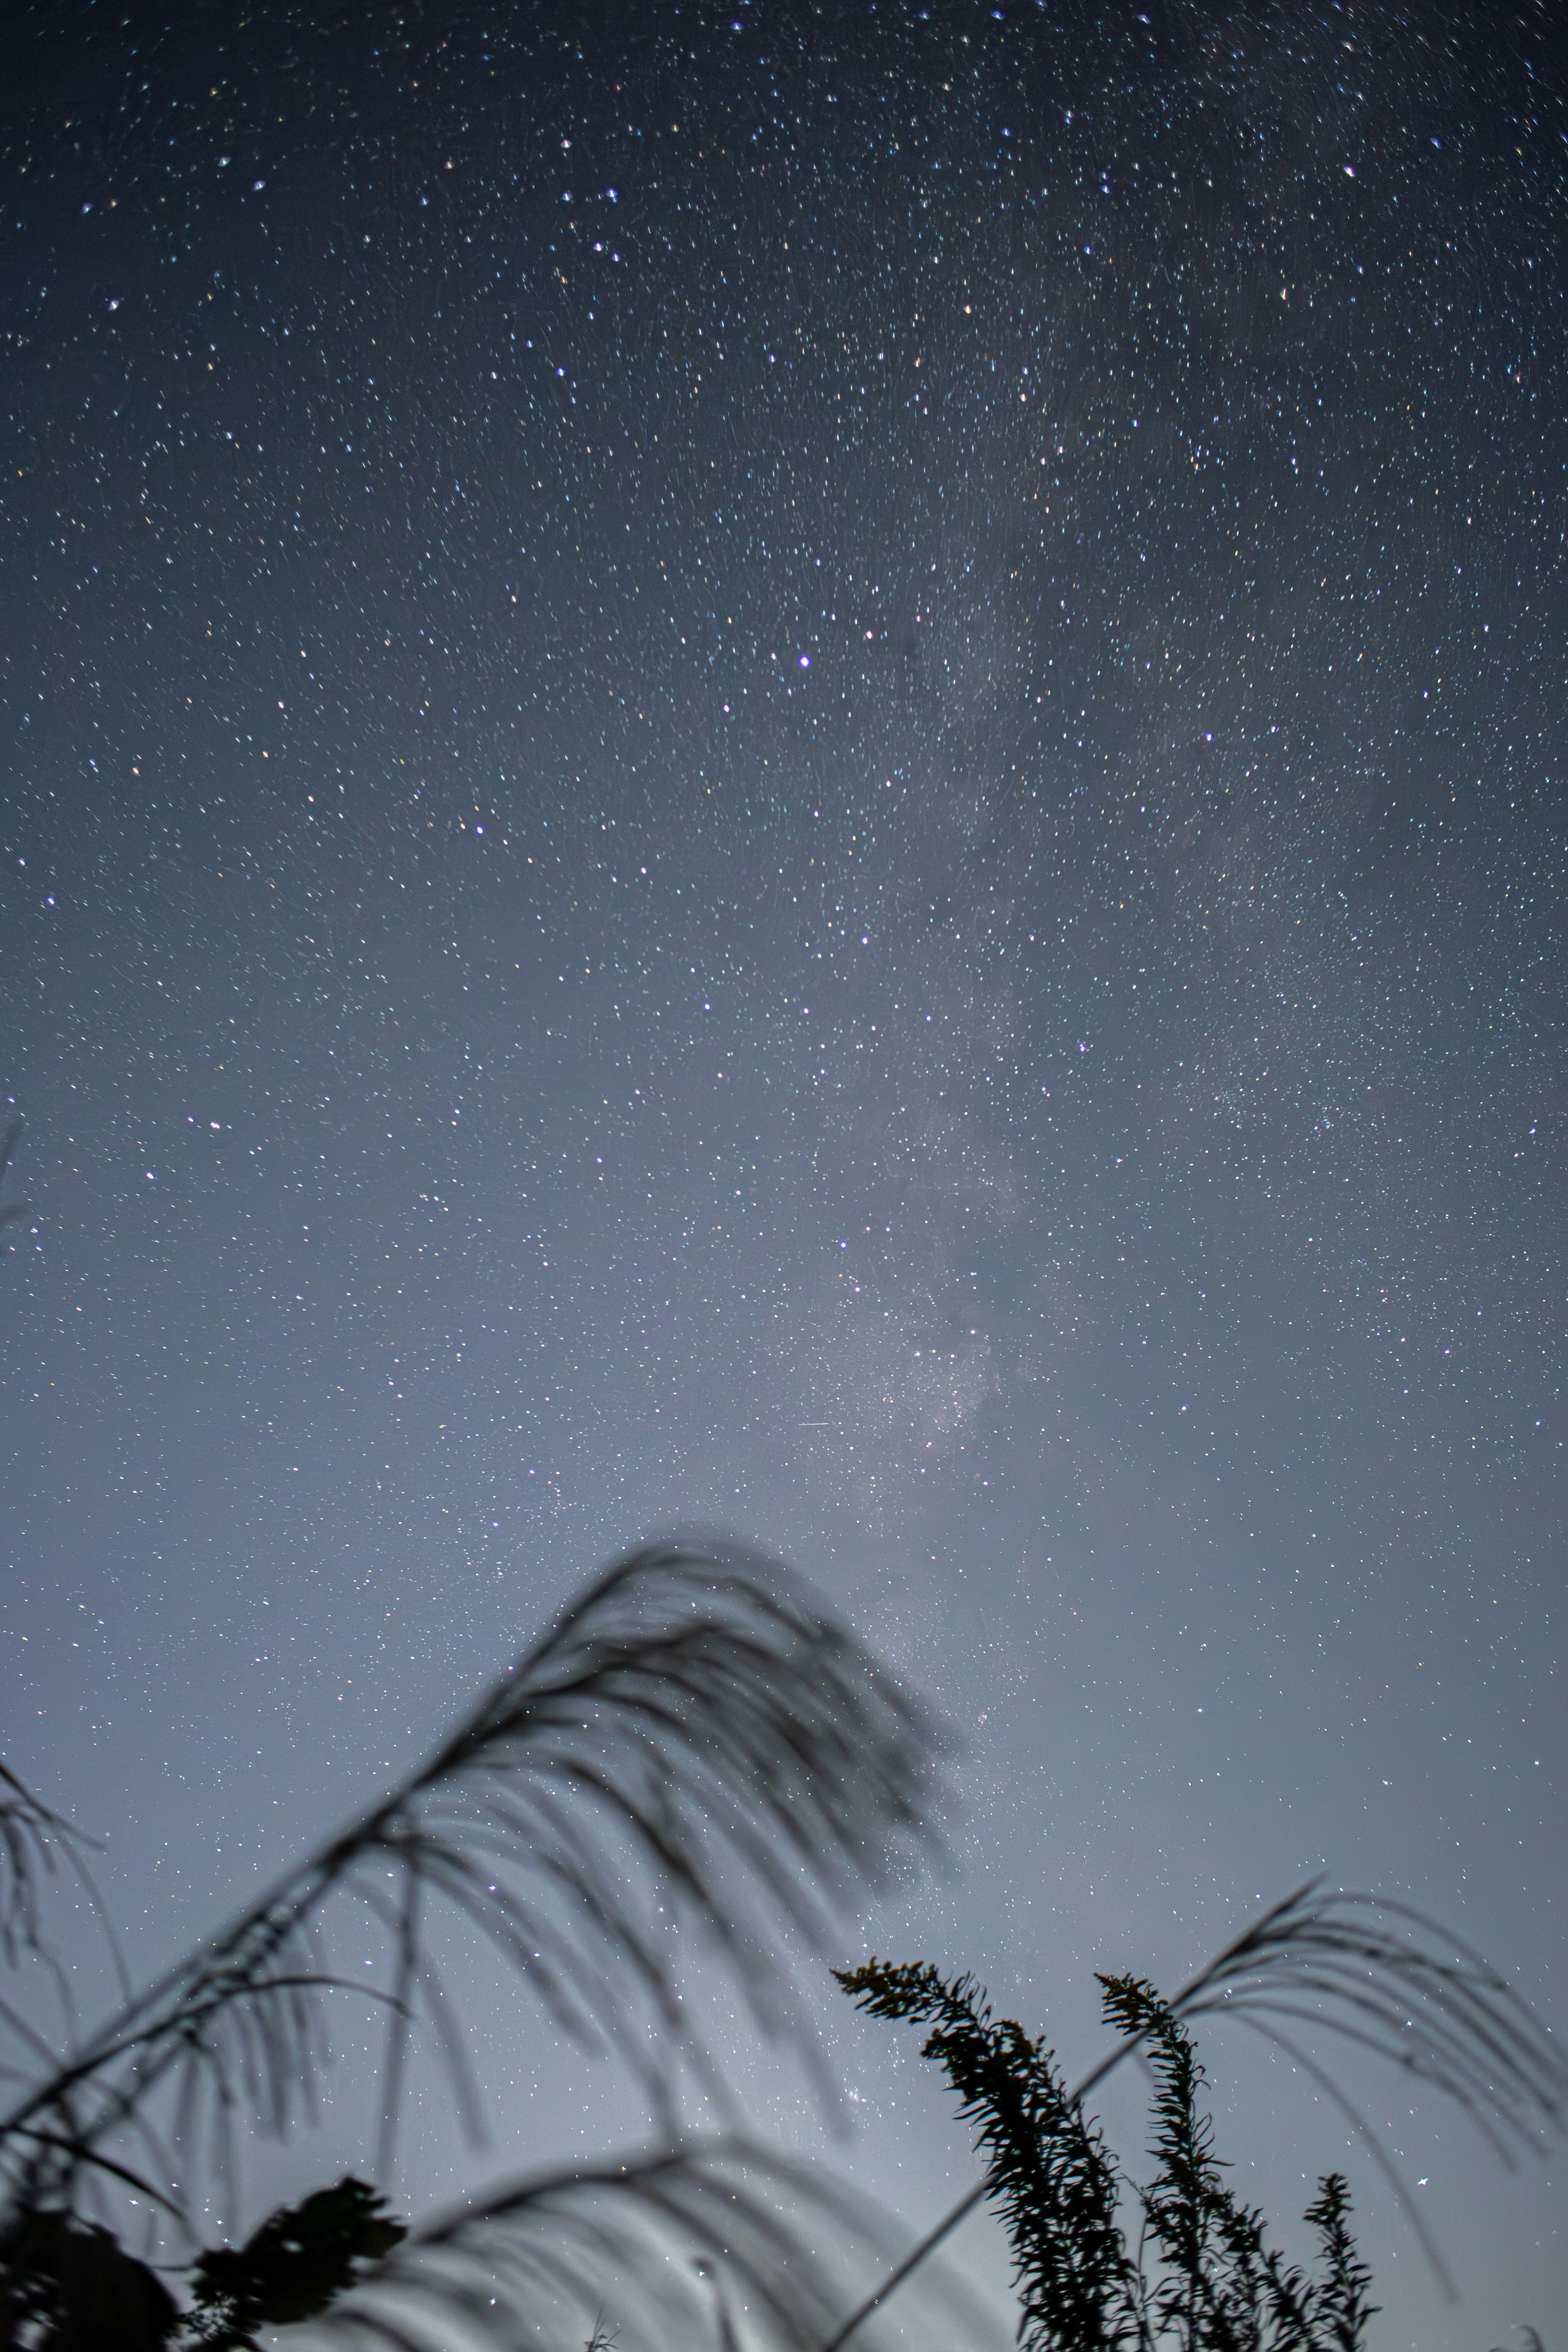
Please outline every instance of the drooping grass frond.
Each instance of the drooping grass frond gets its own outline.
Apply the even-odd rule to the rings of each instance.
[[[11,1119],[0,1139],[0,1184],[3,1184],[26,1122],[20,1116]],[[0,1230],[25,1218],[29,1213],[29,1204],[24,1201],[0,1207]],[[0,1241],[0,1255],[9,1255],[13,1245]]]
[[[1490,1964],[1449,1931],[1407,1905],[1374,1895],[1325,1890],[1315,1881],[1271,1909],[1205,1969],[1170,2005],[1184,2021],[1209,2015],[1239,2017],[1279,2040],[1280,2027],[1323,2029],[1386,2061],[1456,2102],[1505,2160],[1540,2147],[1544,2137],[1562,2128],[1568,2107],[1568,2053]]]
[[[34,1795],[15,1772],[0,1759],[0,1961],[14,1968],[26,1954],[49,1961],[48,1947],[43,1931],[42,1899],[43,1888],[62,1864],[76,1877],[103,1927],[117,1967],[120,1958],[87,1857],[94,1841]]]
[[[0,1958],[14,1967],[24,1950],[38,1950],[41,1942],[40,1895],[42,1882],[55,1871],[57,1844],[71,1835],[70,1827],[35,1797],[16,1774],[0,1760]]]
[[[896,2234],[886,2215],[844,2183],[814,2168],[733,2138],[557,2173],[502,2191],[415,2234],[341,2304],[293,2340],[305,2352],[398,2352],[450,2342],[511,2352],[572,2352],[616,2339],[647,2352],[692,2352],[692,2347],[747,2345],[748,2352],[815,2352],[845,2305],[863,2285],[868,2263],[886,2260]],[[926,2279],[919,2308],[903,2313],[902,2343],[935,2352],[1003,2352],[1004,2333],[955,2281],[936,2272]]]
[[[942,1800],[933,1721],[796,1580],[776,1564],[736,1549],[673,1541],[643,1549],[612,1568],[468,1716],[425,1765],[305,1861],[0,2116],[0,2152],[15,2198],[65,2201],[125,2132],[143,2136],[121,2176],[177,2204],[231,2159],[230,2136],[246,2122],[279,2134],[310,2109],[325,2054],[321,1997],[338,1985],[326,1962],[325,1930],[332,1902],[357,1897],[382,1928],[388,1959],[384,2081],[395,2100],[405,2029],[421,2013],[438,2029],[459,2095],[474,2105],[461,2041],[434,1969],[429,1923],[442,1907],[479,1929],[572,2035],[645,2065],[650,2021],[666,2047],[695,2049],[677,1990],[675,1927],[694,1928],[733,1973],[761,2028],[813,2048],[785,1957],[790,1937],[817,1946],[834,1912],[855,1890],[882,1883],[931,1838]],[[153,2117],[170,2134],[163,2178]]]

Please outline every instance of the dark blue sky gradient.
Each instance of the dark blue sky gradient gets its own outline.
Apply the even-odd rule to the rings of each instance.
[[[0,1031],[35,1226],[5,1279],[6,1756],[109,1842],[105,1886],[149,1969],[403,1761],[604,1558],[657,1525],[714,1521],[787,1553],[947,1706],[971,1738],[961,1880],[867,1927],[876,1947],[974,1966],[1006,2005],[1092,2056],[1094,1967],[1144,1967],[1173,1984],[1255,1906],[1313,1870],[1402,1892],[1454,1922],[1562,2018],[1564,822],[1564,60],[1552,11],[1352,6],[767,6],[119,10],[50,4],[19,11],[0,157],[5,325]],[[1348,2164],[1393,2346],[1479,2347],[1564,2307],[1561,2167],[1507,2179],[1448,2119],[1364,2082],[1467,2290],[1447,2312],[1375,2177],[1302,2080],[1215,2037],[1209,2050],[1233,2151],[1270,2208],[1299,2212],[1315,2167]],[[912,2212],[970,2177],[937,2093],[822,1996],[868,2126],[852,2162]],[[509,2151],[556,2144],[566,2064],[503,1990],[475,1979]],[[400,2194],[438,2195],[458,2162],[430,2100]],[[637,2130],[607,2076],[584,2130]],[[311,2180],[358,2147],[341,2118]]]

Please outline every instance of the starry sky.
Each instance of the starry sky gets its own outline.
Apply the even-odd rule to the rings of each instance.
[[[970,1966],[1071,2060],[1097,2055],[1093,1969],[1141,1967],[1173,1987],[1257,1906],[1312,1873],[1393,1890],[1453,1921],[1562,2020],[1563,1262],[1565,62],[1551,7],[854,0],[147,9],[38,0],[15,11],[0,151],[4,336],[0,1096],[27,1117],[12,1189],[34,1208],[5,1276],[5,1753],[106,1843],[102,1881],[137,1966],[155,1967],[398,1767],[601,1561],[654,1528],[716,1524],[786,1554],[946,1710],[967,1739],[955,1874],[865,1925],[878,1949]],[[1351,2170],[1391,2346],[1481,2347],[1564,2307],[1562,2164],[1505,2177],[1460,2124],[1384,2081],[1359,2083],[1465,2290],[1449,2309],[1373,2169],[1289,2066],[1217,2034],[1207,2046],[1226,2146],[1271,2210],[1298,2213],[1326,2166]],[[837,2012],[823,2017],[863,2126],[840,2162],[915,2215],[972,2178],[963,2136],[898,2036]],[[503,2153],[637,2133],[628,2091],[576,2063],[479,1972]],[[431,2092],[399,2186],[417,2204],[470,2168]],[[810,2137],[797,2086],[753,2060],[756,2105]],[[331,2153],[356,2157],[346,2091]]]

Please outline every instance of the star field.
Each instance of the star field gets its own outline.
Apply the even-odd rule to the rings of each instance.
[[[0,1004],[32,1226],[5,1275],[7,1757],[110,1844],[105,1883],[147,1968],[414,1750],[600,1559],[655,1526],[711,1521],[788,1553],[953,1715],[970,1740],[963,1876],[886,1925],[1091,2053],[1095,1966],[1181,1977],[1255,1905],[1321,1867],[1437,1911],[1559,2014],[1563,1740],[1564,624],[1564,72],[1552,11],[1364,6],[732,5],[24,12],[0,141],[5,316]],[[1467,2294],[1448,2311],[1375,2177],[1356,2179],[1389,2344],[1468,2347],[1552,2318],[1564,2279],[1559,2182],[1483,2172],[1454,2123],[1377,2086]],[[846,2017],[869,2182],[913,2210],[964,2177],[961,2138],[909,2155],[921,2089]],[[1281,2205],[1342,2130],[1300,2080],[1215,2041],[1262,2195]],[[556,2063],[497,2032],[519,2147]],[[407,2194],[435,2194],[457,2161],[432,2124]]]

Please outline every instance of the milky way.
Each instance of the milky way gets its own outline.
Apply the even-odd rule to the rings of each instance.
[[[961,1877],[875,1927],[880,1944],[975,1967],[1010,2005],[1090,2055],[1096,1965],[1181,1978],[1257,1904],[1318,1869],[1418,1899],[1561,2012],[1563,939],[1564,73],[1553,12],[1363,7],[737,6],[129,13],[52,5],[24,12],[5,129],[4,1090],[29,1122],[16,1173],[36,1213],[7,1273],[6,1755],[109,1842],[105,1885],[149,1968],[401,1759],[604,1558],[655,1526],[715,1522],[789,1554],[949,1710],[969,1738]],[[1450,2250],[1467,2300],[1448,2312],[1377,2177],[1304,2080],[1217,2039],[1208,2052],[1249,2193],[1298,2211],[1319,2163],[1353,2170],[1390,2344],[1478,2346],[1562,2308],[1560,2189],[1486,2171],[1458,2124],[1383,2081],[1364,2090]],[[847,2020],[833,2028],[867,2123],[862,2175],[914,2211],[970,2175],[937,2095]],[[496,1999],[505,2138],[538,2145],[558,2074]],[[435,2194],[458,2159],[433,2122],[404,2193]]]

